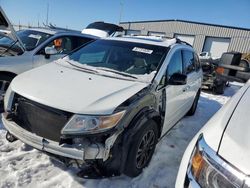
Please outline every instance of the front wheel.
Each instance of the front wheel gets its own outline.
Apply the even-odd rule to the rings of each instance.
[[[0,73],[0,95],[4,95],[9,86],[11,81],[12,81],[14,77],[7,75],[3,74],[2,76]]]
[[[0,74],[0,112],[1,114],[4,110],[3,99],[7,89],[8,89],[9,86],[14,77],[8,75],[2,74]]]
[[[133,136],[130,148],[125,166],[124,174],[131,177],[135,177],[139,175],[142,171],[149,163],[153,155],[158,138],[158,131],[157,124],[152,120],[148,120],[137,133]]]

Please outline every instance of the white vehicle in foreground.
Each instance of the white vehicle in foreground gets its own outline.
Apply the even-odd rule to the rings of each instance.
[[[122,174],[134,177],[141,173],[143,168],[147,166],[151,159],[158,140],[164,135],[186,114],[193,115],[196,109],[200,93],[202,77],[202,72],[198,57],[192,47],[174,39],[169,40],[138,37],[116,37],[112,38],[100,39],[87,44],[71,54],[53,63],[25,72],[14,79],[6,93],[5,100],[5,112],[2,117],[3,123],[8,131],[7,139],[14,142],[16,138],[40,150],[69,158],[78,163],[93,168],[87,172],[97,173],[100,177]]]
[[[250,188],[250,128],[249,124],[250,120],[249,110],[250,104],[250,82],[248,81],[230,100],[230,101],[223,106],[221,110],[217,112],[192,140],[184,153],[176,181],[176,188],[200,188],[198,187],[207,188]]]

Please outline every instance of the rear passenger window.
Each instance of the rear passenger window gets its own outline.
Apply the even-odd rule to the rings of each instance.
[[[183,73],[183,69],[182,60],[181,51],[176,51],[173,55],[170,61],[167,69],[167,73],[168,79],[175,73]]]
[[[193,52],[185,50],[182,51],[183,57],[183,61],[185,73],[188,74],[196,70],[195,67],[195,63],[194,56]]]
[[[197,72],[201,67],[200,61],[198,56],[195,52],[194,57],[196,70]]]

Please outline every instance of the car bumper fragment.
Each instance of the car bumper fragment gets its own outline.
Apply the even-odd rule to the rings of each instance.
[[[94,159],[103,159],[104,157],[104,146],[101,144],[97,143],[93,144],[85,143],[82,144],[82,147],[78,147],[74,145],[70,145],[66,144],[59,145],[59,143],[39,136],[24,129],[18,125],[14,122],[6,119],[4,114],[2,114],[2,121],[5,127],[10,133],[23,142],[39,150],[45,151],[53,154],[79,160]]]

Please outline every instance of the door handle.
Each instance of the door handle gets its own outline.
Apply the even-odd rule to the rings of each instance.
[[[190,89],[190,86],[186,86],[183,90],[183,92],[185,92]]]

